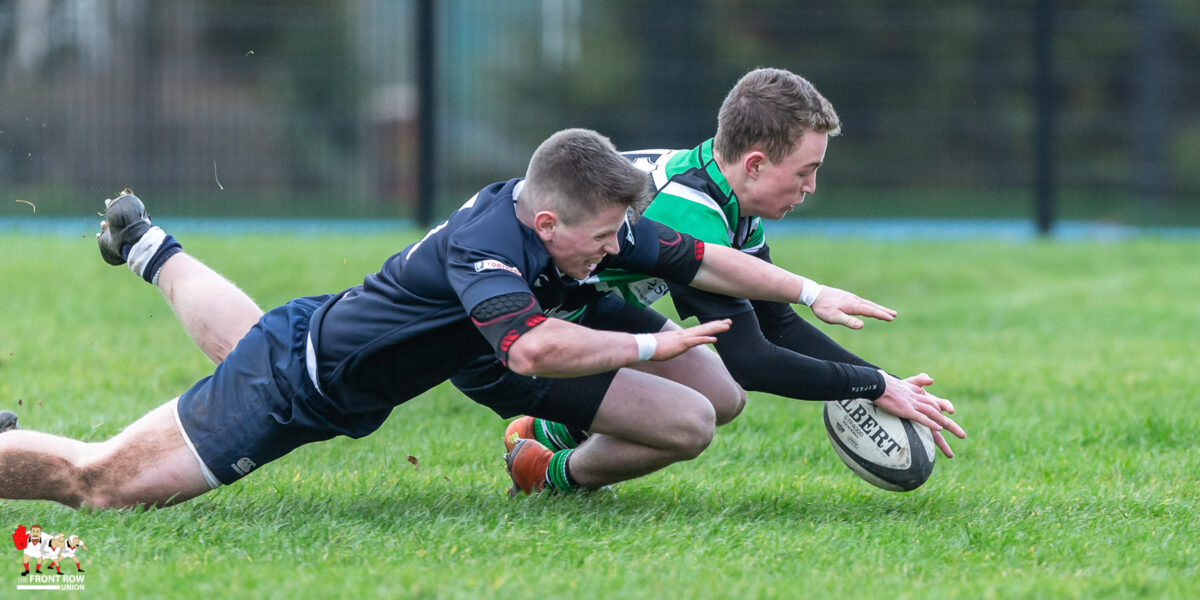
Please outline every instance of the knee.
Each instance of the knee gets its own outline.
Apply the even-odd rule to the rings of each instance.
[[[710,444],[713,438],[717,421],[715,410],[709,402],[696,402],[681,418],[676,428],[676,433],[672,450],[674,451],[676,460],[690,460],[699,456]]]
[[[91,451],[88,457],[74,461],[73,493],[69,497],[73,499],[73,507],[80,508],[84,506],[101,509],[122,508],[128,506],[122,502],[122,479],[114,469],[104,443],[89,444]],[[132,478],[134,474],[129,472],[128,476]]]
[[[741,414],[745,407],[747,399],[747,392],[735,383],[723,393],[719,399],[714,399],[713,404],[715,411],[716,426],[721,426],[727,424]]]

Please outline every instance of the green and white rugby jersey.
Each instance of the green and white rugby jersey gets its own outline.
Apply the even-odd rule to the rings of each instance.
[[[707,244],[716,244],[752,253],[764,248],[765,240],[759,217],[746,217],[741,214],[739,202],[715,161],[712,148],[714,140],[710,139],[690,150],[644,150],[621,153],[638,167],[651,174],[656,193],[644,216],[701,240]],[[648,306],[669,292],[665,281],[625,271],[609,269],[590,277],[584,282],[594,284],[599,291],[617,291],[625,300],[640,306]]]

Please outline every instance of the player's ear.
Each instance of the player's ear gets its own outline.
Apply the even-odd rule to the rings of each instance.
[[[743,155],[742,164],[744,170],[747,177],[751,179],[757,179],[760,170],[766,161],[766,157],[764,153],[758,150],[753,150]]]
[[[555,212],[548,210],[543,210],[535,214],[533,218],[534,228],[540,239],[544,242],[553,239],[555,228],[557,227],[559,220]]]

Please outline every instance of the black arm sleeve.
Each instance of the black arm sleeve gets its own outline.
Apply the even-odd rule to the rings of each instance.
[[[492,346],[501,363],[507,365],[508,350],[517,339],[526,332],[547,319],[534,296],[529,293],[515,292],[500,295],[482,301],[471,310],[470,316],[476,327]]]
[[[716,349],[734,379],[746,390],[765,392],[787,397],[808,400],[836,400],[858,398],[875,399],[882,395],[885,386],[883,376],[872,367],[819,359],[804,355],[771,343],[762,334],[754,312],[747,312],[727,317],[732,319],[732,327],[727,331],[717,335]]]
[[[808,323],[798,315],[791,305],[782,302],[750,301],[766,341],[778,346],[809,357],[878,369],[878,367],[847,350],[814,326]],[[769,248],[765,244],[763,248],[752,255],[771,263]]]

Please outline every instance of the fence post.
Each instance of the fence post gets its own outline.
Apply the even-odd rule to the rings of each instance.
[[[1038,0],[1035,11],[1035,74],[1036,116],[1034,133],[1035,157],[1035,220],[1038,233],[1043,236],[1049,235],[1053,229],[1055,217],[1055,170],[1054,133],[1056,105],[1055,91],[1055,79],[1053,71],[1051,51],[1054,32],[1053,15],[1053,0]]]
[[[416,223],[425,229],[432,225],[434,212],[437,202],[437,182],[438,162],[436,152],[436,123],[435,86],[436,73],[435,38],[436,19],[434,0],[417,0],[416,31],[417,46],[416,50],[417,66],[416,73],[418,148],[416,160],[417,172],[417,186]]]
[[[1138,0],[1135,13],[1139,21],[1139,33],[1133,55],[1134,87],[1132,111],[1135,116],[1131,121],[1136,124],[1133,145],[1135,190],[1143,209],[1160,207],[1168,196],[1167,156],[1168,132],[1171,127],[1169,93],[1167,85],[1170,80],[1168,72],[1171,56],[1168,50],[1169,36],[1169,23],[1165,8],[1159,0]]]

